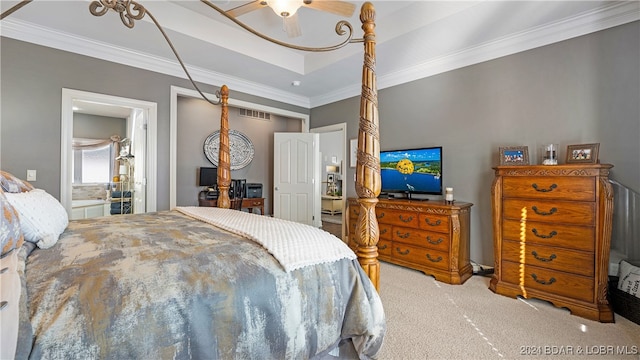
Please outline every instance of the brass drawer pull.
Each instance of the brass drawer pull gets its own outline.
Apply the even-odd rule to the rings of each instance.
[[[384,217],[385,213],[383,213],[385,212],[381,213],[375,217],[377,217],[377,219],[380,219]]]
[[[543,192],[550,192],[554,190],[557,186],[556,184],[552,184],[548,189],[539,189],[537,184],[535,183],[533,183],[532,186],[536,191]]]
[[[408,255],[410,251],[408,248],[405,252],[404,250],[404,252],[400,250],[401,249],[397,247],[396,250],[400,255]]]
[[[386,229],[383,229],[380,233],[380,235],[384,234],[389,230],[385,228]]]
[[[437,226],[441,224],[441,220],[439,219],[435,222],[434,223],[430,222],[428,218],[426,218],[425,221],[427,225],[433,226]]]
[[[378,249],[383,250],[387,248],[389,246],[385,244],[385,245],[378,247]]]
[[[538,229],[534,228],[531,230],[534,234],[535,235],[540,238],[548,239],[553,237],[558,234],[556,231],[552,231],[547,235],[538,234],[537,230]]]
[[[414,216],[409,216],[407,219],[403,218],[403,215],[399,215],[399,219],[404,222],[406,223],[412,221],[413,217]]]
[[[397,236],[404,239],[408,238],[410,235],[410,233],[408,232],[403,234],[398,231],[396,231]]]
[[[557,280],[553,277],[552,277],[548,280],[550,281],[538,280],[538,279],[535,273],[532,273],[531,276],[534,280],[535,281],[543,285],[550,285],[552,284]]]
[[[431,243],[429,244],[433,244],[435,245],[440,244],[443,240],[443,238],[438,238],[440,239],[433,241],[435,240],[432,240],[430,236],[427,236],[426,238],[427,242]]]
[[[439,262],[443,260],[442,256],[439,256],[435,259],[430,256],[430,254],[426,254],[426,256],[430,261],[435,262]]]
[[[540,261],[547,262],[549,262],[553,260],[557,257],[555,254],[551,254],[549,258],[545,258],[539,257],[536,251],[532,251],[532,253],[531,253],[534,257],[536,259]]]
[[[533,206],[532,209],[536,214],[544,216],[551,215],[557,212],[557,208],[553,207],[554,208],[551,208],[549,212],[539,211],[537,207],[535,206]]]

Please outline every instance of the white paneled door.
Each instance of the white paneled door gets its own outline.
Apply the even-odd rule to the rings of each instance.
[[[320,218],[320,170],[319,133],[274,133],[274,217],[320,227],[321,223]]]

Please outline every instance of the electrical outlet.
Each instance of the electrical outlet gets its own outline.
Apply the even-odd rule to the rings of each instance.
[[[36,170],[27,170],[27,181],[36,181]]]

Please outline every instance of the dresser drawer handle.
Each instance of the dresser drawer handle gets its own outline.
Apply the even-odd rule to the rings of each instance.
[[[439,256],[436,258],[435,259],[430,256],[430,254],[426,254],[426,256],[430,261],[435,262],[439,262],[443,260],[442,256]]]
[[[8,267],[5,267],[0,270],[0,274],[1,274],[5,273],[8,269]]]
[[[426,219],[425,220],[426,224],[432,226],[437,226],[441,224],[441,220],[439,219],[435,222],[430,222],[428,218]]]
[[[405,219],[403,216],[404,215],[399,215],[399,219],[404,222],[407,223],[411,221],[412,221],[413,217],[414,216],[409,216],[409,217]]]
[[[384,234],[389,230],[387,229],[383,229],[380,233],[380,235]]]
[[[403,234],[398,231],[396,231],[396,235],[401,238],[405,239],[409,237],[410,235],[410,233],[408,232]]]
[[[385,244],[386,245],[380,246],[379,245],[378,249],[383,250],[387,248],[389,246]]]
[[[400,250],[401,249],[397,247],[396,250],[400,255],[408,255],[410,251],[408,248],[405,252],[404,250],[404,252]]]
[[[550,285],[552,284],[557,280],[553,277],[552,277],[547,281],[542,280],[538,280],[538,279],[535,273],[532,273],[531,276],[534,280],[535,281],[543,285]]]
[[[8,302],[6,301],[1,301],[0,304],[0,310],[4,309],[8,304]]]
[[[551,208],[549,212],[540,211],[536,206],[533,206],[532,209],[536,214],[544,216],[551,215],[557,212],[557,208],[553,207],[554,208]]]
[[[551,254],[549,258],[545,258],[539,257],[536,251],[532,251],[532,254],[534,257],[536,259],[543,262],[549,262],[553,260],[557,257],[555,254]]]
[[[384,217],[385,213],[383,213],[385,212],[381,213],[375,217],[378,219],[380,219]]]
[[[427,242],[429,242],[431,244],[435,245],[440,244],[443,240],[443,238],[438,238],[438,240],[432,240],[430,236],[427,236],[426,238]]]
[[[556,184],[552,184],[548,189],[539,189],[537,184],[533,183],[532,186],[536,191],[541,192],[550,192],[554,190],[557,186]]]
[[[540,238],[547,239],[551,238],[558,234],[556,231],[552,231],[547,235],[538,234],[537,230],[538,229],[534,228],[531,230],[534,234],[535,235]]]

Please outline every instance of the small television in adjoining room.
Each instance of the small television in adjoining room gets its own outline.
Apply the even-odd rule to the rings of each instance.
[[[443,182],[442,175],[442,147],[424,147],[426,148],[404,149],[380,152],[381,178],[381,193],[387,195],[395,193],[403,193],[411,197],[411,194],[419,194],[442,195]]]
[[[215,188],[217,184],[217,167],[200,167],[199,172],[199,186],[211,188]]]

